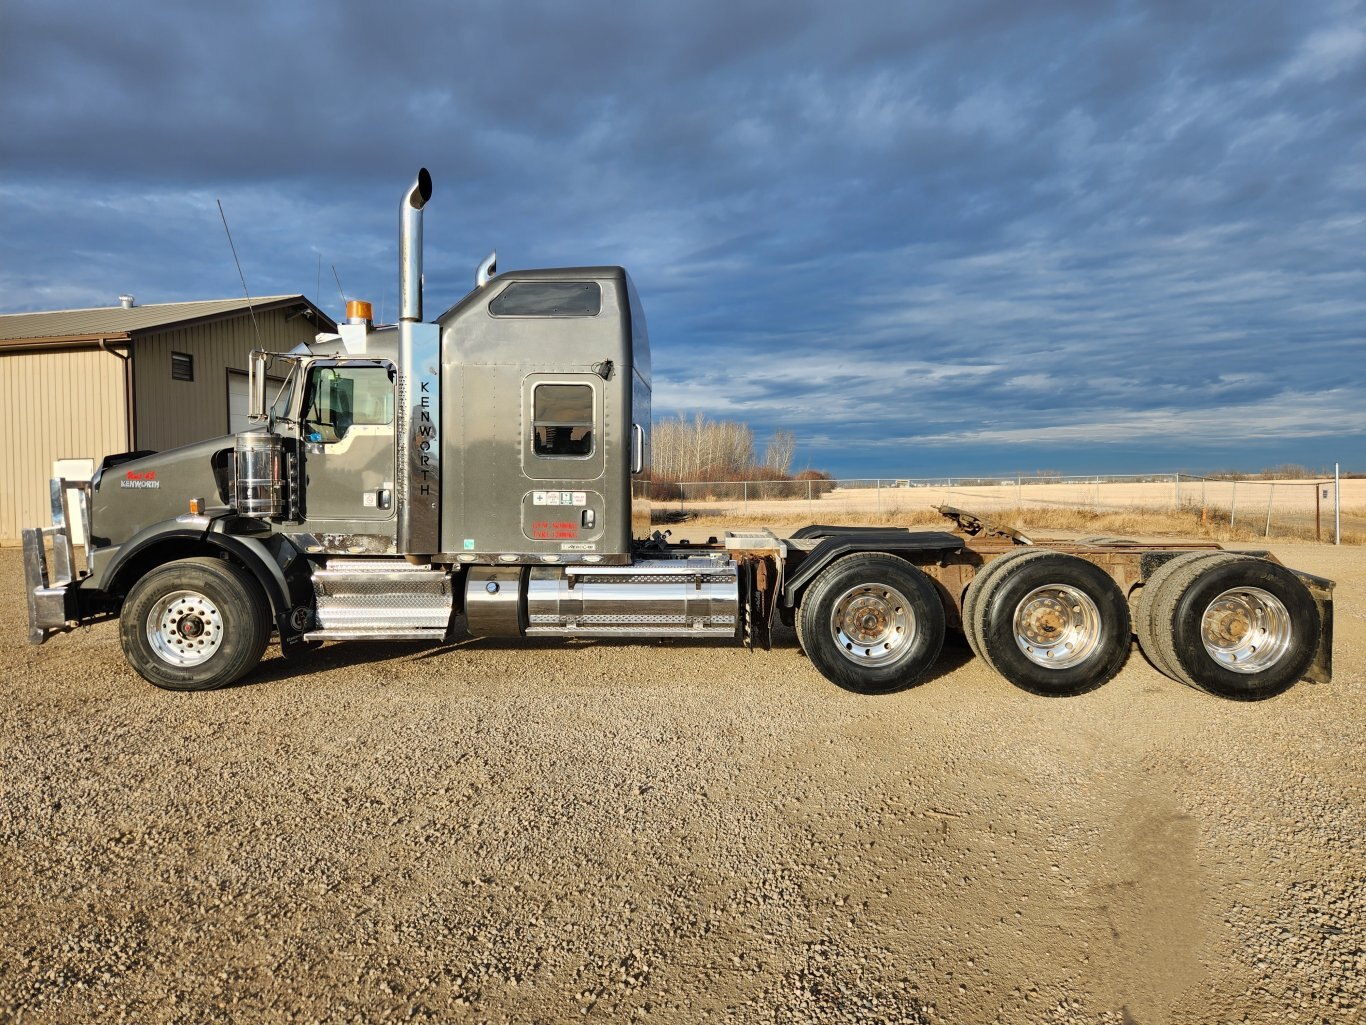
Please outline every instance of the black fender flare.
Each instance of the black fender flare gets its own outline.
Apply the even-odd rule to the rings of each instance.
[[[820,538],[819,542],[801,561],[784,582],[781,597],[782,606],[790,608],[796,606],[806,588],[822,570],[843,556],[858,553],[883,553],[895,555],[913,562],[928,555],[937,558],[962,549],[964,545],[962,537],[940,531],[913,532],[902,528],[852,528],[819,526],[798,531],[793,537]]]
[[[108,593],[117,593],[127,571],[144,556],[153,553],[157,547],[190,544],[223,552],[231,556],[257,579],[270,604],[273,618],[283,637],[288,633],[287,622],[291,608],[288,583],[282,570],[263,543],[257,538],[226,534],[213,529],[213,521],[203,518],[185,518],[152,525],[143,529],[120,548],[117,554],[101,574],[100,589]]]

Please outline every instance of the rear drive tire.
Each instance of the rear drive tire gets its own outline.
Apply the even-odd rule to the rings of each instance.
[[[258,583],[244,569],[218,558],[197,558],[172,562],[145,575],[134,585],[124,602],[120,618],[120,638],[127,662],[144,678],[160,688],[181,691],[210,690],[237,681],[260,661],[270,634],[268,606]]]
[[[942,602],[929,578],[916,567],[894,556],[882,553],[861,553],[842,557],[820,573],[802,598],[798,611],[801,642],[809,659],[828,680],[847,690],[867,694],[885,694],[914,685],[932,666],[941,652],[947,622]]]
[[[984,622],[984,607],[980,597],[993,578],[1018,558],[1029,556],[1038,556],[1046,553],[1034,547],[1023,547],[1010,550],[995,558],[975,574],[964,594],[961,619],[964,634],[970,648],[976,657],[985,659],[981,646],[981,639]]]
[[[1197,564],[1203,564],[1215,559],[1226,561],[1233,557],[1221,550],[1206,550],[1180,554],[1168,560],[1151,575],[1140,590],[1133,607],[1134,628],[1142,652],[1157,670],[1172,679],[1182,681],[1178,670],[1166,661],[1159,640],[1161,633],[1154,615],[1159,597],[1167,588],[1167,582]]]
[[[979,597],[982,652],[994,669],[1014,685],[1043,696],[1071,696],[1093,690],[1113,678],[1127,661],[1132,639],[1128,602],[1108,573],[1082,558],[1054,552],[1039,552],[1035,557],[1015,559],[990,579]]]
[[[1232,555],[1191,564],[1173,574],[1154,597],[1153,626],[1162,662],[1179,682],[1234,700],[1262,700],[1283,693],[1304,675],[1315,655],[1322,622],[1316,604],[1305,586],[1286,568],[1256,557]]]

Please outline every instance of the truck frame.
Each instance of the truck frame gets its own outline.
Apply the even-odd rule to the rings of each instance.
[[[250,366],[251,430],[163,452],[107,456],[89,483],[53,480],[53,526],[23,530],[30,641],[115,615],[127,661],[149,682],[174,691],[218,688],[249,674],[274,636],[287,658],[330,640],[388,639],[444,642],[461,616],[473,636],[731,638],[748,647],[769,648],[775,622],[791,624],[810,662],[832,683],[861,693],[884,693],[913,685],[933,667],[949,631],[961,631],[974,653],[1015,685],[1046,696],[1079,694],[1112,679],[1130,655],[1134,639],[1156,669],[1184,683],[1236,700],[1270,697],[1302,679],[1331,679],[1333,582],[1285,567],[1266,551],[1229,552],[1214,544],[1143,544],[1112,539],[1041,542],[963,511],[941,507],[951,530],[811,525],[782,538],[770,530],[733,530],[702,543],[675,542],[655,528],[650,501],[651,371],[645,314],[630,276],[618,266],[498,272],[493,254],[479,266],[474,290],[431,322],[422,317],[422,212],[433,191],[424,168],[400,200],[400,321],[394,326],[373,326],[367,304],[350,303],[347,324],[289,353],[253,352]],[[71,524],[84,527],[85,553],[78,567]]]

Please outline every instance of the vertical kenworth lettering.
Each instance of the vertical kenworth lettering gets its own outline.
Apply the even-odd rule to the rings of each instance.
[[[1000,675],[1029,692],[1065,696],[1096,688],[1120,672],[1136,640],[1154,666],[1178,680],[1233,699],[1268,698],[1304,679],[1330,680],[1334,582],[1286,568],[1266,551],[1231,552],[1209,543],[1035,540],[962,510],[940,507],[946,529],[812,525],[782,536],[768,529],[706,531],[691,545],[654,529],[652,514],[667,515],[673,482],[652,480],[651,368],[645,312],[630,275],[618,265],[502,271],[492,254],[477,267],[473,289],[430,322],[423,310],[422,217],[433,183],[424,169],[401,197],[398,240],[400,312],[396,325],[375,325],[368,303],[350,302],[345,323],[288,353],[252,353],[249,369],[249,430],[167,452],[108,454],[91,482],[52,481],[52,525],[23,531],[30,640],[115,615],[127,659],[160,688],[195,690],[222,686],[250,673],[273,637],[291,657],[327,641],[361,638],[446,642],[459,630],[486,637],[727,639],[749,648],[769,648],[778,621],[792,627],[811,665],[836,685],[868,694],[900,690],[931,673],[951,629]],[[78,564],[74,525],[88,540]]]
[[[441,552],[440,497],[441,456],[439,436],[440,428],[440,333],[438,325],[404,322],[400,325],[401,367],[398,378],[406,385],[400,404],[399,490],[400,494],[398,553],[407,556],[432,556]]]
[[[432,455],[435,436],[430,381],[423,379],[420,384],[422,394],[420,402],[421,411],[418,433],[421,440],[419,447],[420,452],[421,482],[419,488],[419,496],[433,496],[435,491],[432,475]]]

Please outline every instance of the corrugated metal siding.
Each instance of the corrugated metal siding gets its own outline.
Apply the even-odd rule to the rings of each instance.
[[[259,340],[249,315],[192,327],[164,331],[150,336],[139,336],[135,342],[134,373],[137,447],[161,450],[224,434],[228,431],[228,370],[247,371],[250,351],[262,347],[274,351],[287,351],[302,341],[312,341],[316,330],[311,321],[300,316],[290,321],[284,311],[258,312]],[[194,359],[194,381],[178,381],[171,378],[171,353],[189,353]]]
[[[51,523],[48,483],[55,459],[91,457],[98,463],[105,455],[126,449],[126,423],[123,361],[98,349],[45,352],[0,354],[0,541],[15,541],[24,526],[45,526]]]

